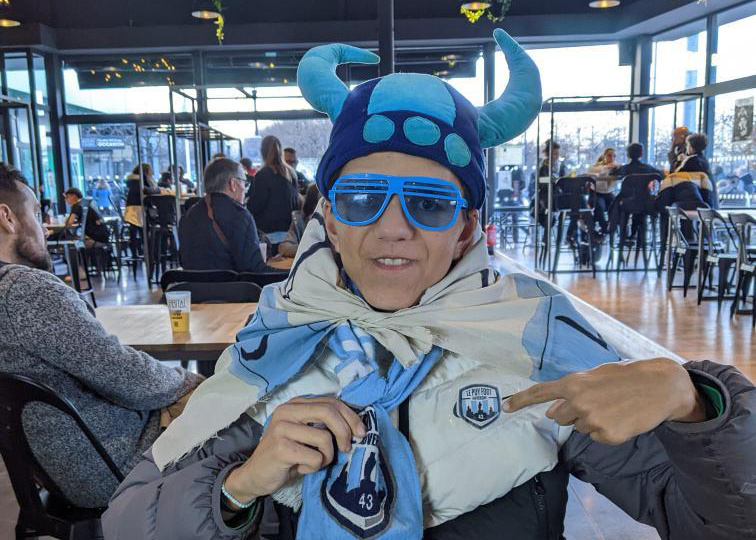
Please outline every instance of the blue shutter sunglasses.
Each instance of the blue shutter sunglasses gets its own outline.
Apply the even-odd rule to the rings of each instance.
[[[393,195],[398,195],[405,217],[414,226],[423,230],[440,232],[450,229],[456,221],[461,209],[469,207],[467,201],[462,197],[458,188],[448,181],[426,177],[399,177],[365,173],[340,176],[330,190],[328,196],[337,220],[349,226],[366,226],[379,219],[387,207]]]

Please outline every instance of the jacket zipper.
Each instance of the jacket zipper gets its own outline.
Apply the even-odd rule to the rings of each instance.
[[[533,478],[534,482],[534,488],[536,503],[536,510],[538,517],[538,522],[539,538],[544,540],[550,538],[547,506],[546,501],[546,491],[540,478],[540,475],[537,475]]]

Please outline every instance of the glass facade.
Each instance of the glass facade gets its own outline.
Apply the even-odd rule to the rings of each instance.
[[[702,19],[657,36],[653,39],[653,49],[650,87],[651,93],[662,94],[676,92],[701,86],[705,84],[706,54],[706,21]]]
[[[717,51],[712,61],[713,67],[714,81],[719,82],[731,80],[756,74],[756,57],[753,53],[756,28],[756,2],[750,2],[733,9],[722,13],[717,16]]]

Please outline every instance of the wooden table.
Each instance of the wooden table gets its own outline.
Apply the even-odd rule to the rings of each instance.
[[[172,333],[167,305],[132,305],[99,307],[96,311],[97,318],[108,332],[118,337],[121,343],[148,353],[156,358],[164,360],[184,360],[215,361],[224,349],[235,342],[236,335],[245,325],[250,315],[256,311],[257,303],[222,304],[192,304],[191,309],[189,333]]]
[[[290,270],[292,266],[293,262],[293,258],[284,257],[279,259],[277,256],[267,260],[266,264],[271,267],[283,270]]]

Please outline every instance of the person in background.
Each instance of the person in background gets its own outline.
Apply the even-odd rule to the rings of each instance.
[[[185,172],[182,166],[178,166],[178,172],[179,180],[181,184],[185,185],[188,191],[195,191],[195,185],[190,179],[185,177]]]
[[[204,171],[205,197],[189,209],[182,217],[179,224],[179,251],[182,268],[193,270],[202,270],[225,269],[240,272],[246,271],[259,272],[275,271],[264,263],[261,253],[255,220],[242,203],[245,191],[245,172],[240,164],[228,158],[219,158],[210,162]]]
[[[537,218],[542,227],[547,227],[548,185],[540,182],[541,178],[549,177],[553,183],[566,175],[564,161],[560,159],[560,146],[558,142],[548,140],[544,143],[543,150],[543,158],[538,169],[538,176],[535,183],[537,186],[532,186],[531,199],[531,212],[534,212],[535,202],[535,189],[538,189],[538,207]],[[569,228],[572,230],[572,221]],[[555,219],[552,226],[556,221]]]
[[[158,187],[166,189],[170,189],[173,188],[173,180],[169,171],[162,172],[158,183]]]
[[[150,164],[144,163],[140,166],[138,164],[126,178],[126,187],[127,191],[125,209],[123,217],[124,224],[128,224],[129,228],[129,240],[131,253],[133,258],[137,258],[141,252],[141,243],[143,220],[143,204],[142,200],[143,195],[156,195],[161,194],[162,190],[154,183],[152,173],[152,168]],[[142,173],[143,192],[140,192],[140,168]]]
[[[671,172],[676,171],[686,154],[686,138],[690,133],[687,127],[683,126],[679,126],[673,132],[673,138],[670,150],[667,155],[669,166],[669,171]]]
[[[299,209],[300,201],[296,185],[297,179],[296,172],[283,161],[282,149],[279,139],[274,136],[266,136],[261,142],[261,153],[265,164],[257,173],[250,189],[247,200],[247,207],[254,218],[260,230],[265,233],[275,252],[277,244],[284,240],[291,224],[292,212]]]
[[[310,183],[303,173],[297,169],[298,163],[298,159],[294,148],[289,147],[284,149],[284,160],[295,172],[297,176],[297,186],[300,194],[304,195],[308,185]]]
[[[104,178],[100,178],[95,183],[93,193],[93,198],[98,208],[104,213],[112,216],[115,212],[113,205],[111,188],[108,183]]]
[[[51,263],[45,240],[45,232],[38,219],[39,205],[23,174],[4,164],[0,164],[0,318],[0,372],[24,375],[48,385],[71,402],[122,472],[127,475],[161,432],[161,409],[169,407],[196,387],[202,378],[181,368],[171,368],[146,354],[120,344],[117,338],[107,333],[75,291],[50,273]],[[89,508],[105,507],[118,482],[74,423],[65,415],[44,405],[32,404],[24,412],[24,430],[34,455],[73,505]]]
[[[631,174],[658,174],[660,179],[664,174],[659,170],[641,160],[644,149],[642,144],[638,143],[632,143],[627,148],[627,157],[629,158],[629,162],[615,169],[613,174],[619,179]]]
[[[616,154],[614,148],[607,148],[597,160],[587,173],[598,177],[596,185],[596,202],[594,210],[594,218],[599,226],[602,235],[607,234],[607,220],[606,215],[615,197],[612,191],[612,184],[605,178],[613,174],[617,168],[617,164],[615,160]]]
[[[258,170],[254,167],[252,162],[249,158],[243,157],[240,161],[245,173],[246,181],[246,185],[248,189],[252,184],[254,177]]]
[[[306,192],[302,211],[293,211],[292,223],[285,239],[279,245],[278,251],[280,255],[293,258],[296,254],[301,239],[305,229],[312,216],[321,197],[320,191],[315,183],[308,185]]]
[[[652,174],[657,175],[657,179],[651,180],[654,184],[664,176],[663,172],[648,164],[641,161],[644,149],[642,144],[638,143],[631,143],[627,148],[626,152],[629,162],[615,169],[613,175],[620,179],[633,174]],[[610,210],[610,231],[613,231],[619,220],[620,205],[620,199],[616,198]],[[631,236],[635,236],[640,224],[639,220],[633,217],[631,229]],[[649,193],[655,192],[654,186],[649,185]],[[623,197],[622,191],[618,197]]]
[[[87,248],[95,247],[97,243],[104,244],[109,241],[109,231],[98,211],[91,203],[82,203],[83,195],[79,189],[75,188],[70,188],[64,193],[66,203],[70,208],[70,213],[66,220],[66,229],[64,233],[82,223],[84,213],[84,204],[89,204],[86,214],[86,223],[84,223],[83,236],[84,243]]]
[[[674,172],[698,172],[706,174],[709,180],[708,185],[709,189],[701,185],[701,192],[705,202],[712,208],[718,208],[718,197],[716,189],[716,184],[710,169],[708,161],[704,154],[708,141],[707,136],[703,133],[696,133],[688,135],[686,139],[686,155]]]

